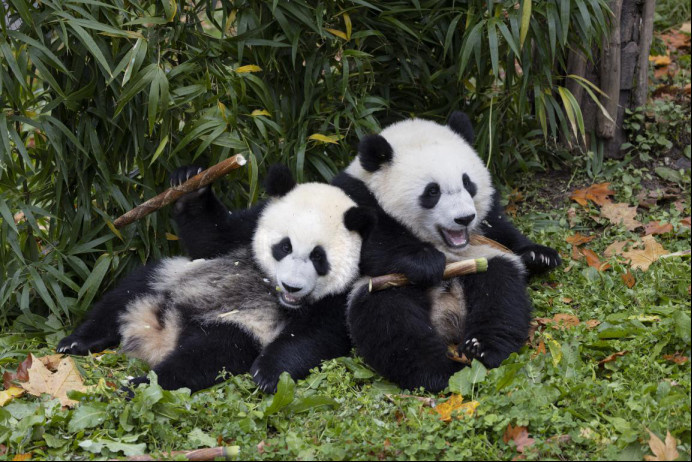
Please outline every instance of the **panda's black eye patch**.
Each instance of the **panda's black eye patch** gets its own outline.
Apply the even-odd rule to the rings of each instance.
[[[464,187],[469,193],[473,198],[476,195],[477,191],[477,187],[475,183],[471,180],[468,174],[464,174],[463,177],[463,183]]]
[[[441,195],[440,185],[432,181],[431,183],[427,184],[422,193],[419,197],[419,202],[422,207],[428,209],[435,207],[439,200]]]
[[[330,269],[330,265],[325,251],[323,247],[318,245],[314,248],[310,254],[310,258],[316,271],[318,275],[323,276],[327,274]]]
[[[272,254],[274,258],[278,261],[282,260],[285,256],[290,254],[292,251],[292,247],[291,243],[290,238],[286,237],[280,241],[272,246]]]

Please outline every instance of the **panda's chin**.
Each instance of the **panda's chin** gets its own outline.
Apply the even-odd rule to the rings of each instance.
[[[304,297],[298,298],[291,295],[285,292],[281,292],[278,297],[280,304],[287,308],[296,309],[301,308],[303,301]]]
[[[463,248],[468,245],[469,241],[469,236],[468,229],[464,228],[460,230],[451,230],[438,226],[438,230],[447,246],[454,249],[459,249]]]

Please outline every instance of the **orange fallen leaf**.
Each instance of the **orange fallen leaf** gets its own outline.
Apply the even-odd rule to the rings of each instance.
[[[605,249],[604,254],[605,257],[611,257],[615,255],[621,255],[625,246],[630,241],[614,241]]]
[[[55,372],[51,372],[43,363],[40,359],[32,356],[32,366],[28,369],[29,381],[20,383],[21,387],[29,393],[36,396],[46,393],[56,398],[58,398],[62,405],[70,407],[74,406],[78,402],[67,397],[67,392],[71,390],[83,391],[87,390],[78,371],[72,358],[68,357],[64,357],[57,365]],[[46,361],[51,364],[52,359]]]
[[[687,228],[692,227],[692,217],[690,216],[683,218],[680,223],[684,226],[689,227]]]
[[[630,271],[628,270],[625,274],[621,274],[621,278],[625,284],[628,288],[632,288],[635,285],[636,281],[634,277]]]
[[[523,453],[525,449],[535,444],[535,439],[529,437],[528,431],[527,427],[522,426],[518,426],[514,427],[509,423],[503,435],[503,441],[508,444],[511,440],[515,443],[516,447],[519,452]]]
[[[601,322],[597,320],[593,320],[593,319],[591,320],[587,320],[585,323],[588,329],[592,329],[598,326]]]
[[[610,182],[591,185],[587,188],[573,191],[569,198],[574,200],[582,206],[586,206],[589,200],[601,206],[611,201],[607,196],[613,195],[615,192],[609,189]]]
[[[670,49],[675,50],[686,48],[690,48],[690,35],[685,33],[681,30],[676,31],[671,31],[667,33],[661,35],[661,39],[667,44]]]
[[[651,264],[658,260],[662,256],[670,253],[664,249],[662,245],[657,242],[653,236],[647,235],[642,238],[642,242],[644,243],[644,249],[631,250],[622,254],[624,257],[629,259],[631,267],[635,269],[638,268],[643,271],[647,271]]]
[[[580,324],[578,317],[574,315],[563,313],[558,313],[552,318],[539,318],[534,319],[539,326],[549,326],[554,328],[563,330],[571,328],[576,326]]]
[[[642,223],[636,220],[637,208],[636,206],[630,206],[625,203],[607,203],[602,206],[601,211],[601,216],[608,218],[611,223],[616,225],[623,224],[627,229],[631,231],[639,227],[643,226]]]
[[[629,352],[627,351],[619,351],[621,352],[616,352],[610,355],[598,362],[598,367],[603,367],[604,364],[615,361],[617,358],[623,356]]]
[[[8,389],[14,384],[12,383],[17,382],[28,381],[28,370],[31,366],[32,362],[32,358],[29,354],[26,359],[20,363],[18,367],[16,372],[12,372],[6,371],[3,375],[3,388]]]
[[[31,460],[32,456],[32,453],[30,452],[28,453],[16,454],[12,459],[12,461],[24,461]]]
[[[672,61],[670,57],[665,55],[653,55],[649,56],[649,61],[653,63],[655,67],[662,67],[670,65]]]
[[[689,83],[685,85],[683,89],[684,93],[689,96],[690,95],[692,94],[692,84]]]
[[[608,262],[601,262],[601,261],[596,253],[589,249],[581,249],[582,254],[586,257],[587,263],[590,266],[595,268],[599,271],[604,271],[612,267]]]
[[[645,231],[645,235],[661,234],[665,234],[673,231],[673,226],[669,223],[665,223],[658,221],[652,221],[646,225],[644,229]]]
[[[585,236],[580,233],[576,233],[575,235],[566,237],[565,241],[571,244],[578,246],[591,241],[595,239],[597,237],[595,236]]]
[[[584,256],[581,251],[582,250],[575,245],[572,245],[571,257],[572,259],[577,261],[581,260]]]
[[[547,351],[545,343],[543,340],[540,340],[539,343],[535,349],[535,351],[533,355],[532,354],[532,359],[539,355],[539,354],[543,354],[543,355],[547,354]]]
[[[689,357],[683,356],[680,352],[676,352],[674,355],[666,354],[668,355],[663,355],[663,358],[667,360],[675,363],[679,365],[682,365],[689,361]]]
[[[679,455],[677,448],[677,441],[668,431],[666,436],[665,443],[656,435],[648,429],[647,430],[650,435],[650,439],[648,442],[650,448],[654,455],[645,455],[644,459],[648,461],[673,461],[678,459]]]
[[[480,403],[477,401],[470,401],[466,403],[463,403],[463,397],[459,394],[454,394],[445,402],[437,405],[434,409],[440,416],[440,419],[445,422],[450,422],[452,419],[452,414],[457,411],[457,417],[463,417],[461,416],[471,417]]]

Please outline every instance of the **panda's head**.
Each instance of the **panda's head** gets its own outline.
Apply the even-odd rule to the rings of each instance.
[[[277,165],[270,168],[265,187],[272,197],[260,216],[253,240],[253,250],[256,261],[279,290],[278,296],[281,304],[289,308],[299,308],[305,303],[312,303],[326,296],[345,292],[359,273],[359,263],[362,240],[371,230],[375,220],[373,212],[359,207],[340,189],[326,184],[310,183],[296,185],[286,167]]]
[[[469,242],[469,234],[479,226],[491,208],[493,189],[490,174],[471,144],[473,140],[473,132],[469,119],[464,113],[454,112],[445,126],[428,120],[412,119],[393,124],[377,135],[366,136],[360,141],[358,158],[347,168],[347,173],[362,180],[374,195],[384,211],[405,225],[419,238],[431,243],[444,252],[454,252],[463,249]]]

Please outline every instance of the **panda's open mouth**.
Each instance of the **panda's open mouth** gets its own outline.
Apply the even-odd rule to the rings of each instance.
[[[438,229],[445,242],[449,247],[454,248],[462,248],[466,246],[469,242],[469,237],[468,230],[465,226],[462,230],[451,230],[438,226]]]
[[[290,308],[301,308],[304,297],[296,297],[286,292],[279,292],[279,302],[284,306]]]

